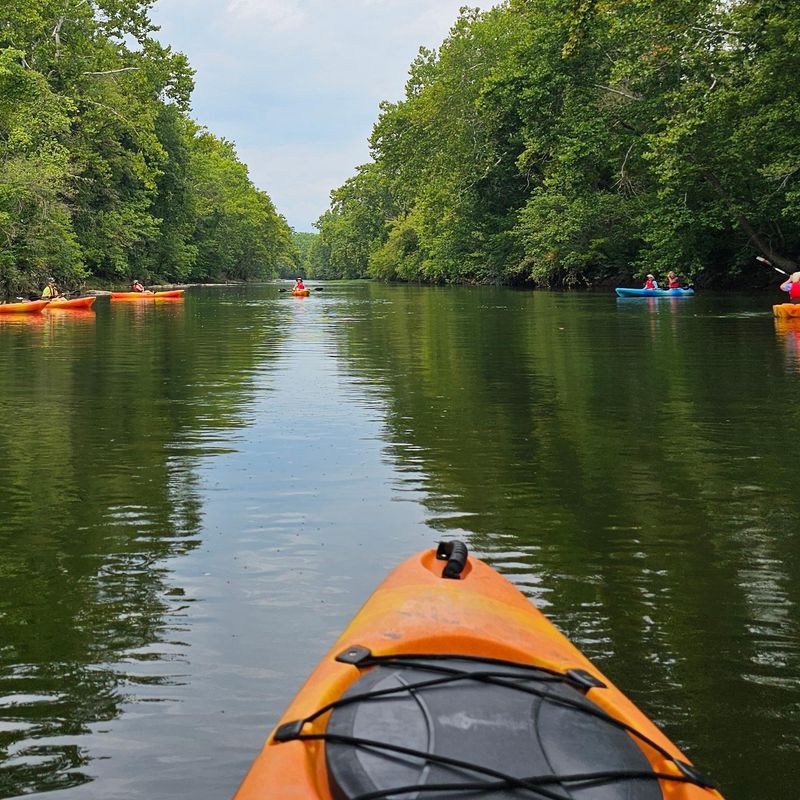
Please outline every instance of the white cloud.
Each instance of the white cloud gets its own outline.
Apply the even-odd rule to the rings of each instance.
[[[256,184],[267,191],[293,227],[306,231],[328,206],[330,191],[343,183],[368,156],[367,139],[378,114],[379,101],[401,99],[409,67],[420,46],[437,47],[448,33],[464,0],[207,0],[158,0],[153,11],[154,21],[162,26],[161,41],[186,54],[196,71],[193,116],[215,134],[234,141]]]
[[[298,0],[228,0],[227,10],[234,20],[241,21],[249,25],[266,25],[270,31],[283,32],[302,27],[306,19],[306,13],[301,9]]]
[[[313,224],[328,207],[330,191],[339,186],[354,173],[353,167],[368,160],[368,149],[365,140],[355,139],[333,148],[324,148],[311,144],[286,143],[266,148],[238,148],[239,157],[248,164],[251,178],[256,186],[268,192],[279,212],[285,215],[292,226],[299,230],[313,231]]]

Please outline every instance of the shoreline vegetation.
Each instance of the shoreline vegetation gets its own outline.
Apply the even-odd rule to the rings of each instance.
[[[484,12],[464,7],[439,50],[422,49],[410,67],[403,100],[382,103],[369,143],[372,160],[331,193],[331,206],[315,223],[318,233],[293,231],[265,192],[255,188],[233,145],[190,118],[193,71],[184,55],[159,42],[148,12],[156,0],[18,0],[5,9],[0,31],[0,298],[39,292],[51,274],[66,289],[92,283],[123,284],[135,277],[149,285],[268,280],[275,277],[358,278],[438,284],[503,284],[520,287],[568,289],[633,284],[646,272],[678,271],[683,280],[705,288],[758,288],[774,284],[775,274],[754,260],[759,254],[786,272],[796,271],[800,244],[800,135],[795,120],[800,101],[800,5],[769,0],[678,0],[564,4],[556,0],[507,0]]]
[[[232,143],[216,136],[189,117],[194,74],[185,56],[160,43],[148,14],[154,0],[85,0],[81,2],[18,0],[4,5],[0,34],[0,297],[40,291],[51,274],[60,286],[69,288],[91,282],[125,283],[135,277],[148,284],[273,278],[282,265],[297,264],[298,254],[288,223],[276,210],[268,194],[255,188]]]
[[[577,288],[627,283],[649,272],[665,274],[671,269],[698,286],[720,289],[762,287],[774,282],[775,273],[754,261],[759,254],[788,273],[796,270],[800,244],[800,132],[795,120],[800,102],[800,4],[757,0],[663,0],[616,0],[606,3],[562,3],[555,0],[509,0],[485,12],[465,7],[439,50],[421,49],[410,69],[403,100],[383,103],[369,142],[372,160],[333,192],[307,256],[307,273],[315,278],[358,277],[438,283],[500,283],[530,287]]]

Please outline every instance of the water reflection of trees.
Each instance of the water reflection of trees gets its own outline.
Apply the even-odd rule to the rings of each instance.
[[[82,769],[92,755],[82,749],[79,737],[95,724],[118,716],[121,704],[137,697],[146,685],[168,684],[175,679],[170,670],[147,669],[150,662],[181,663],[181,608],[193,599],[171,583],[167,560],[197,547],[202,511],[196,471],[201,459],[230,447],[231,432],[244,424],[243,412],[253,393],[253,373],[267,368],[282,337],[278,326],[259,310],[220,305],[200,310],[196,301],[182,305],[102,309],[94,324],[68,319],[0,331],[0,505],[0,762],[0,797],[74,786],[89,779]]]
[[[792,387],[779,384],[784,372],[769,329],[670,307],[665,314],[629,313],[596,298],[486,290],[373,288],[374,297],[385,301],[341,330],[342,346],[354,374],[372,384],[387,405],[388,447],[404,478],[399,488],[421,490],[433,527],[463,536],[549,610],[554,619],[679,738],[695,744],[696,752],[747,787],[786,767],[778,750],[764,747],[760,768],[746,772],[731,754],[745,749],[755,731],[766,741],[795,742],[800,705],[795,681],[800,665],[796,608],[800,589],[800,516],[785,428],[769,419],[776,404],[790,408]],[[712,733],[728,726],[731,701],[751,723],[741,737],[717,737]]]

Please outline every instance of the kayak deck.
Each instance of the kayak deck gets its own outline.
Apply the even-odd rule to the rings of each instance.
[[[304,289],[302,290],[292,290],[292,295],[295,296],[302,297],[306,297],[310,295],[310,290],[308,289]]]
[[[582,800],[645,800],[668,797],[672,800],[708,800],[721,797],[671,742],[514,587],[484,562],[466,556],[466,548],[458,542],[413,556],[390,573],[339,638],[287,709],[235,795],[235,800],[336,798],[342,800],[376,792],[375,797],[439,796],[435,787],[450,783],[447,798],[489,800],[552,797]],[[628,771],[639,774],[636,781],[607,776]],[[524,783],[542,775],[539,793]],[[595,776],[576,782],[575,774]]]
[[[773,305],[773,312],[775,317],[782,318],[800,318],[800,303],[784,303]]]
[[[93,296],[62,300],[56,299],[49,302],[46,311],[60,311],[82,309],[86,309],[91,308],[97,298]]]
[[[671,297],[694,296],[694,290],[689,288],[659,289],[629,288],[620,287],[615,289],[616,294],[621,297]]]
[[[169,298],[175,298],[182,297],[185,291],[183,288],[178,290],[171,290],[156,292],[111,292],[111,300],[147,300]]]

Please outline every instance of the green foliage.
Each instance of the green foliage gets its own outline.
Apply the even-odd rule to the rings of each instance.
[[[268,196],[255,188],[231,146],[200,130],[187,116],[193,74],[184,55],[160,44],[148,15],[153,0],[19,0],[4,9],[0,29],[0,249],[0,292],[6,296],[39,288],[49,272],[65,287],[78,286],[88,275],[114,280],[136,277],[147,281],[261,277],[273,275],[277,261],[292,251],[288,225],[276,212]]]
[[[60,280],[82,277],[80,249],[71,226],[69,205],[71,174],[70,155],[64,143],[69,133],[70,103],[52,92],[42,76],[23,67],[20,63],[22,52],[9,48],[0,52],[0,200],[0,291],[7,298],[27,289],[28,275],[41,284],[56,264]]]
[[[201,131],[192,143],[191,171],[197,206],[194,240],[198,255],[191,275],[198,280],[221,279],[245,280],[270,277],[275,274],[276,258],[291,249],[290,230],[284,219],[278,216],[268,195],[254,189],[249,179],[246,166],[239,161],[232,144]]]
[[[314,277],[310,262],[310,252],[319,234],[312,232],[301,232],[292,230],[291,235],[292,244],[294,249],[290,257],[286,258],[279,270],[279,276],[286,278],[292,278],[302,276]]]
[[[420,229],[421,221],[419,212],[415,210],[404,217],[397,217],[389,223],[389,231],[387,241],[371,254],[369,266],[369,275],[384,280],[400,279],[407,280],[421,280],[424,276],[425,254],[420,245],[421,233]]]
[[[759,251],[783,268],[796,267],[791,255],[800,249],[800,140],[796,119],[800,100],[800,5],[778,0],[664,0],[609,0],[566,4],[561,0],[511,0],[485,13],[464,9],[439,51],[421,50],[411,69],[403,101],[383,104],[371,138],[373,161],[332,195],[332,207],[320,220],[319,268],[328,275],[363,274],[365,261],[370,274],[385,279],[530,282],[543,285],[587,285],[647,271],[673,269],[718,285],[736,279],[744,268],[753,272],[753,258]]]

